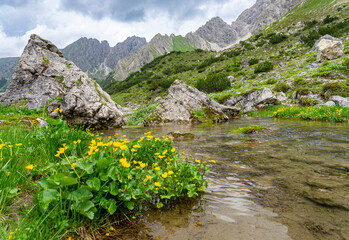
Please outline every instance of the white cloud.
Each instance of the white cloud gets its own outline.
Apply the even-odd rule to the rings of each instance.
[[[17,14],[30,13],[30,16],[23,16],[23,19],[29,19],[36,22],[35,27],[28,30],[24,30],[25,34],[21,36],[9,36],[6,32],[3,26],[0,25],[0,57],[20,56],[29,38],[30,34],[35,33],[46,39],[50,40],[60,48],[62,48],[75,41],[81,37],[96,38],[100,40],[107,40],[112,47],[117,43],[123,41],[128,37],[134,35],[142,37],[146,37],[148,42],[156,33],[167,34],[171,33],[184,35],[190,31],[194,31],[201,26],[212,17],[219,16],[229,23],[235,19],[242,11],[253,4],[256,0],[247,0],[242,3],[238,0],[228,0],[218,4],[217,1],[208,1],[197,6],[204,14],[195,14],[191,17],[187,17],[183,19],[174,18],[166,11],[161,12],[149,10],[146,13],[142,22],[123,22],[112,19],[110,17],[94,18],[89,15],[83,15],[83,13],[64,9],[60,7],[59,1],[45,0],[39,0],[34,3],[29,5],[21,5]],[[4,22],[3,15],[0,15],[0,24]],[[5,7],[0,4],[0,12]],[[16,15],[15,20],[20,18]]]

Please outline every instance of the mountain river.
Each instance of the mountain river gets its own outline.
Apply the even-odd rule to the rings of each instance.
[[[349,124],[291,120],[278,120],[270,118],[239,118],[222,124],[212,125],[170,126],[153,128],[132,127],[107,131],[104,135],[126,134],[129,139],[137,138],[150,130],[153,136],[163,136],[175,131],[192,133],[196,137],[174,140],[174,146],[178,151],[197,158],[208,157],[217,161],[212,167],[207,179],[211,184],[199,197],[158,209],[151,205],[144,208],[141,215],[128,226],[111,233],[108,239],[169,239],[178,240],[195,239],[206,240],[210,239],[231,240],[235,239],[252,240],[276,239],[280,240],[293,239],[311,240],[320,239],[349,239]],[[231,133],[231,129],[255,124],[268,127],[270,131],[250,135]]]

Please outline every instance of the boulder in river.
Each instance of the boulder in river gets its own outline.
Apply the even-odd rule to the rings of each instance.
[[[160,105],[155,109],[153,113],[146,118],[144,122],[144,126],[162,125],[168,123],[175,123],[180,124],[191,123],[200,120],[204,121],[209,120],[213,122],[223,122],[239,114],[240,108],[228,107],[218,103],[204,93],[193,87],[186,84],[180,80],[175,80],[167,92],[169,92],[168,96],[160,100]]]
[[[329,35],[324,35],[326,36],[321,37],[315,44],[312,50],[317,52],[317,62],[322,62],[325,60],[330,60],[338,58],[343,55],[344,47],[344,46],[341,40],[337,38],[335,38]]]
[[[61,51],[51,42],[33,34],[23,52],[19,60],[6,91],[1,99],[3,103],[8,104],[22,101],[26,107],[39,109],[46,105],[48,114],[55,118],[62,114],[64,119],[71,124],[77,124],[90,125],[97,128],[116,127],[122,126],[124,122],[121,108],[113,102],[108,94],[103,91],[97,83],[92,80],[72,62],[64,59]],[[62,109],[61,113],[57,113],[57,108]]]
[[[242,109],[244,113],[251,112],[249,111],[257,110],[257,108],[261,108],[266,106],[275,104],[277,100],[277,98],[273,92],[268,88],[263,88],[265,89],[255,91],[246,95],[233,96],[228,100],[224,103],[228,106],[240,106]]]

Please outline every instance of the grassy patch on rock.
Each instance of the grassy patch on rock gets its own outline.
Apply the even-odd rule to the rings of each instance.
[[[266,131],[270,130],[271,129],[262,126],[256,125],[250,125],[252,126],[248,126],[237,129],[230,131],[233,133],[237,133],[250,134],[254,134],[259,132]]]

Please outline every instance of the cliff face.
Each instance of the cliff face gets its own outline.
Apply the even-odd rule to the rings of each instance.
[[[146,39],[134,36],[127,38],[124,42],[118,43],[115,47],[110,47],[108,42],[106,41],[99,42],[97,39],[93,39],[81,38],[75,42],[62,49],[63,54],[65,57],[67,59],[74,62],[77,66],[85,72],[87,72],[89,76],[97,80],[104,79],[115,66],[119,60],[129,56],[135,53],[146,44]]]
[[[213,18],[204,25],[194,32],[191,32],[186,35],[191,44],[198,48],[210,50],[219,50],[227,47],[241,40],[245,39],[266,27],[284,15],[302,0],[257,0],[255,4],[241,13],[237,19],[230,25],[218,17]]]

